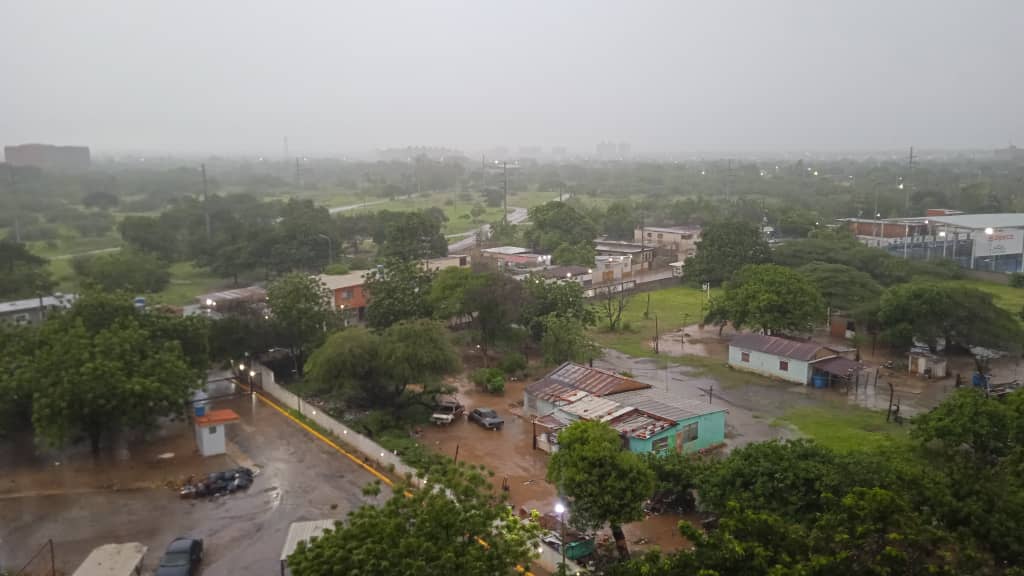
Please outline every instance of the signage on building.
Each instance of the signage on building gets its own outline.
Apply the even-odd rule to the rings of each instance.
[[[1024,250],[1024,230],[1012,228],[1008,229],[995,229],[990,236],[979,230],[973,233],[974,239],[974,257],[983,257],[1008,254],[1021,254]]]

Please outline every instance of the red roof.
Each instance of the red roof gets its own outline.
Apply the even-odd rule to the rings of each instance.
[[[735,336],[730,342],[729,346],[791,359],[805,361],[813,360],[816,355],[824,346],[814,342],[803,342],[772,336],[748,333],[744,333]]]
[[[196,424],[202,426],[210,426],[234,422],[240,420],[240,416],[232,410],[228,409],[210,410],[203,416],[199,416],[195,418]]]
[[[650,385],[604,370],[584,366],[570,362],[566,362],[539,380],[527,386],[527,392],[533,396],[547,400],[555,399],[576,390],[583,391],[595,396],[603,396],[617,393],[650,388]]]

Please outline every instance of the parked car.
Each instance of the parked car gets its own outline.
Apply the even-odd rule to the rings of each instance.
[[[492,430],[499,430],[503,427],[504,421],[494,410],[487,408],[476,408],[469,414],[469,419],[477,423],[483,427]]]
[[[161,560],[155,576],[196,576],[203,555],[203,539],[180,537],[172,541],[168,546]]]
[[[465,407],[454,398],[447,397],[438,399],[435,409],[431,417],[431,421],[439,425],[445,425],[449,424],[459,415],[465,412]]]
[[[247,489],[252,485],[254,475],[252,470],[242,467],[234,469],[212,473],[202,480],[189,479],[178,493],[183,498],[200,498],[218,496]]]

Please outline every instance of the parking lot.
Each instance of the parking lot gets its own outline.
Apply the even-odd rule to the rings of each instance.
[[[202,574],[210,576],[247,574],[253,576],[280,574],[279,556],[289,525],[296,520],[343,519],[349,511],[364,503],[379,502],[390,495],[386,487],[376,498],[363,496],[361,489],[375,477],[310,435],[274,409],[247,396],[217,401],[214,408],[232,408],[243,420],[228,427],[228,455],[203,459],[195,454],[191,431],[184,423],[169,424],[161,437],[135,450],[126,458],[109,457],[95,463],[89,458],[74,458],[64,462],[27,461],[16,453],[0,456],[0,568],[19,569],[35,550],[53,538],[58,570],[70,573],[92,548],[105,543],[137,541],[149,546],[146,568],[154,568],[165,545],[180,534],[204,538],[206,545]],[[253,486],[244,492],[205,500],[181,500],[172,485],[188,476],[240,465],[258,470]]]

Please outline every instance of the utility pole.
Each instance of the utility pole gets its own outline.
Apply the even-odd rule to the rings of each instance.
[[[508,194],[508,182],[507,165],[507,161],[503,161],[503,168],[504,190],[503,202],[504,216],[503,215],[504,224],[508,225],[508,206],[507,202]]]
[[[203,201],[205,225],[206,239],[208,243],[211,241],[211,219],[208,201],[208,186],[205,162],[201,166],[203,196]]]
[[[295,183],[298,188],[302,186],[301,174],[300,159],[296,156],[295,163]]]
[[[910,210],[910,203],[911,179],[914,163],[914,150],[912,145],[910,148],[908,162],[908,176],[905,183],[905,187],[906,191],[905,196],[905,212],[907,216],[910,216],[909,212]]]
[[[17,195],[15,189],[15,183],[14,166],[8,163],[7,167],[8,179],[9,177],[10,193],[13,199],[17,199]],[[20,222],[20,206],[15,207],[14,216],[15,240],[19,244],[21,243]]]

